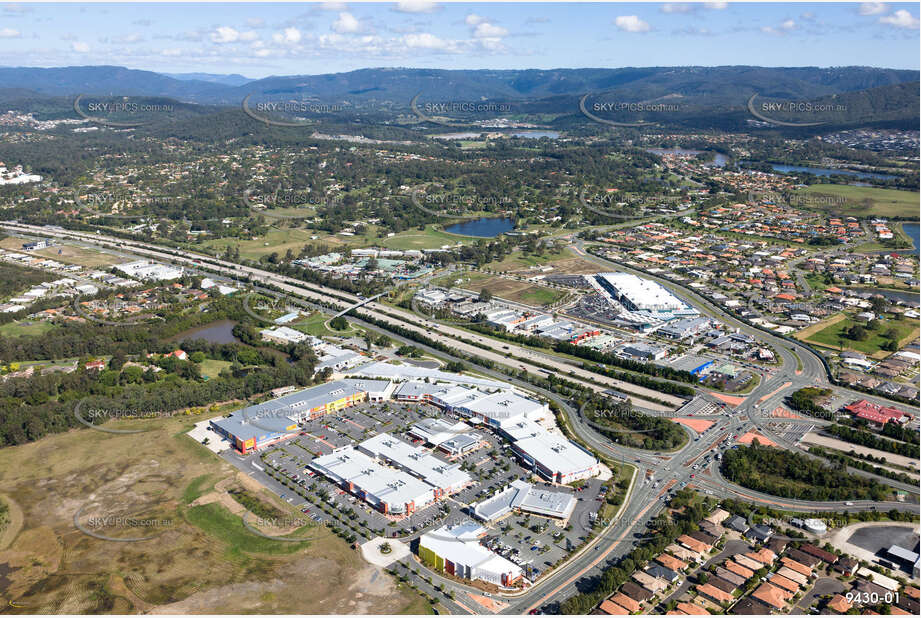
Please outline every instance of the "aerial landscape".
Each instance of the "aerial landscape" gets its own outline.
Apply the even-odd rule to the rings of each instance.
[[[364,615],[705,615],[918,614],[921,609],[921,309],[919,161],[921,35],[918,3],[404,2],[0,4],[0,615]]]

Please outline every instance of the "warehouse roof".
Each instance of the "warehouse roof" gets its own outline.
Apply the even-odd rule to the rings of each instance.
[[[352,447],[348,446],[334,451],[330,454],[316,458],[311,462],[311,466],[326,474],[352,483],[366,492],[389,504],[400,505],[416,501],[433,490],[431,486],[405,472],[384,466]]]
[[[358,448],[375,456],[389,461],[422,479],[429,484],[440,489],[447,489],[468,483],[471,479],[469,475],[460,469],[460,464],[448,463],[437,458],[422,448],[413,446],[386,433],[381,433],[360,443]]]

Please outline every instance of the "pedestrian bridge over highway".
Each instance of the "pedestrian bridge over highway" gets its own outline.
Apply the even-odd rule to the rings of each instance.
[[[387,294],[387,292],[383,292],[374,296],[360,300],[360,301],[336,314],[332,319],[342,316],[348,313],[354,309],[356,309],[368,303],[372,302],[381,297]]]

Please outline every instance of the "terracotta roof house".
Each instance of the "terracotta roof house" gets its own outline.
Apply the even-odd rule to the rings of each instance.
[[[781,558],[781,563],[785,566],[808,577],[812,576],[812,568],[795,560],[792,558],[785,556]]]
[[[639,603],[620,592],[608,598],[609,600],[632,612],[640,611],[641,607]]]
[[[677,609],[683,612],[688,615],[709,615],[708,611],[698,605],[692,603],[682,602],[677,604]]]
[[[696,589],[699,594],[707,598],[712,600],[718,604],[725,602],[730,602],[735,599],[732,594],[723,591],[708,583],[696,586]]]
[[[728,560],[724,565],[726,569],[733,573],[743,577],[747,580],[754,576],[754,571],[741,565],[737,563],[732,560]]]
[[[672,570],[677,571],[681,571],[687,568],[688,564],[666,553],[663,553],[655,559],[655,561]]]
[[[846,614],[848,610],[852,608],[852,603],[847,600],[842,594],[837,594],[827,603],[827,607],[839,614]]]
[[[766,565],[771,565],[776,560],[777,556],[773,551],[765,547],[755,552],[751,552],[744,554],[747,556]]]
[[[800,587],[798,583],[783,576],[776,573],[770,577],[770,583],[794,594],[800,591]]]
[[[763,583],[753,592],[751,596],[776,609],[783,609],[786,605],[786,599],[788,598],[781,589],[774,586],[769,583]]]
[[[599,607],[602,612],[609,615],[629,615],[630,613],[628,610],[617,604],[609,600],[605,600]]]
[[[712,546],[697,540],[685,534],[678,537],[677,541],[682,545],[692,550],[701,554],[705,554],[712,550]]]

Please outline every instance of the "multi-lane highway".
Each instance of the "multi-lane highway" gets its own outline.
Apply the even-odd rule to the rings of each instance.
[[[772,345],[783,361],[783,370],[768,374],[739,407],[707,417],[715,424],[700,436],[686,427],[690,440],[674,453],[652,453],[615,444],[593,429],[579,411],[557,395],[493,370],[477,370],[530,390],[555,401],[565,413],[568,426],[581,441],[609,459],[622,461],[638,470],[618,518],[607,524],[591,543],[524,592],[499,596],[508,604],[501,613],[522,613],[560,602],[572,594],[575,581],[596,574],[610,562],[628,553],[641,539],[649,522],[662,512],[669,494],[684,486],[692,486],[714,496],[735,498],[781,510],[806,511],[870,510],[918,510],[917,502],[870,503],[810,502],[783,499],[741,488],[720,476],[715,460],[705,465],[707,455],[720,447],[728,437],[754,430],[784,447],[794,447],[772,432],[761,412],[794,390],[806,385],[829,386],[823,363],[805,345],[797,348],[803,369],[797,371],[797,356],[791,349],[791,343],[743,323],[689,290],[678,292],[703,311]],[[418,333],[459,352],[542,376],[548,366],[596,393],[610,388],[655,397],[669,404],[661,405],[635,397],[636,406],[660,413],[669,413],[684,400],[586,371],[565,361],[510,343],[506,345],[481,335],[424,319],[413,313],[342,292],[259,269],[206,256],[98,234],[4,222],[0,226],[19,233],[73,239],[150,258],[180,264],[195,270],[205,270],[236,279],[246,277],[306,301],[320,303],[338,312],[358,303],[364,305],[353,313],[359,322],[364,315]],[[470,609],[460,598],[473,589],[454,581],[442,580],[443,585],[454,591],[458,601],[446,601],[452,610]],[[459,358],[389,332],[397,340],[408,342],[445,358]],[[632,270],[591,255],[585,256],[607,269],[628,271]],[[671,281],[659,281],[672,288]]]

